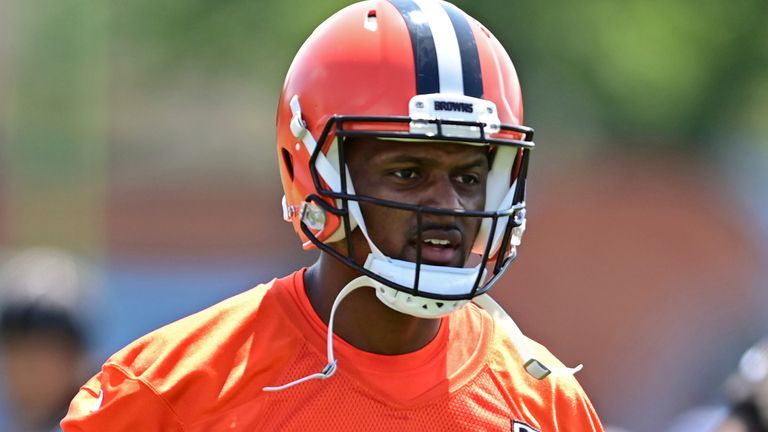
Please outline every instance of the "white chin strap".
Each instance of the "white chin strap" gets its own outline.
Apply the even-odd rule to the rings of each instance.
[[[396,289],[371,279],[371,283],[379,300],[389,307],[399,312],[421,318],[430,319],[440,318],[464,306],[470,300],[439,300],[407,293]],[[462,268],[422,264],[419,270],[419,292],[446,295],[465,295],[469,293],[477,278],[480,270],[479,266],[472,268]],[[410,288],[414,288],[416,269],[416,264],[412,262],[393,259],[385,256],[370,253],[363,267],[374,273],[400,285]]]
[[[554,377],[575,374],[583,368],[581,364],[574,368],[562,367],[548,367],[541,361],[534,357],[533,352],[527,339],[511,317],[504,311],[502,307],[487,295],[482,295],[472,300],[479,306],[486,310],[504,330],[510,338],[518,353],[524,361],[524,366],[527,372],[535,378],[541,380],[550,375]],[[327,364],[321,371],[304,377],[280,386],[273,386],[263,387],[263,391],[272,392],[281,391],[302,383],[315,379],[325,380],[331,377],[337,370],[337,361],[334,355],[333,346],[333,327],[336,310],[344,298],[357,289],[364,287],[374,287],[378,291],[382,284],[366,276],[360,276],[347,284],[339,293],[333,303],[329,320],[326,343],[327,353]],[[463,305],[468,301],[463,301]]]

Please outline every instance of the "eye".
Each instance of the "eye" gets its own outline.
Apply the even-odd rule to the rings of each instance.
[[[474,174],[462,174],[455,177],[458,182],[462,184],[469,185],[475,185],[480,184],[481,180],[479,176]]]
[[[400,169],[392,172],[393,175],[401,179],[414,179],[418,177],[418,174],[416,170],[412,169]]]

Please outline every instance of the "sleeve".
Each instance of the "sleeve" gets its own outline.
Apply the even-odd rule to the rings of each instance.
[[[62,431],[67,432],[84,432],[107,431],[115,432],[128,431],[152,432],[157,431],[184,431],[184,427],[171,407],[149,384],[135,377],[116,365],[105,365],[102,371],[89,380],[80,390],[71,403],[67,414],[61,423]]]

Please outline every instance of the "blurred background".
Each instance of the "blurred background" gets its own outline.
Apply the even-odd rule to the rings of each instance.
[[[525,0],[458,0],[454,3],[485,24],[507,48],[518,69],[526,102],[526,123],[538,130],[529,189],[529,225],[519,258],[493,292],[529,336],[545,344],[567,364],[585,363],[579,377],[605,422],[631,431],[666,430],[692,410],[723,404],[722,383],[734,369],[742,352],[768,330],[768,25],[768,2],[762,0],[706,1],[678,0],[591,0],[552,2]],[[77,255],[99,271],[101,293],[82,300],[82,313],[88,320],[94,367],[126,343],[152,329],[313,261],[315,252],[302,252],[291,226],[282,222],[274,139],[274,113],[283,77],[295,52],[314,27],[350,1],[330,0],[132,0],[0,0],[0,249],[6,256],[30,246],[53,246]],[[0,431],[9,411],[8,404],[0,403]]]

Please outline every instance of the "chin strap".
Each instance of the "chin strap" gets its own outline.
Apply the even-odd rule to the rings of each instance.
[[[580,364],[574,368],[562,367],[549,367],[534,357],[527,339],[514,321],[504,310],[501,306],[488,295],[484,294],[473,299],[472,301],[485,310],[500,324],[510,338],[519,354],[524,359],[524,366],[529,375],[537,379],[541,380],[551,375],[554,377],[565,375],[573,375],[584,367]]]
[[[373,286],[372,280],[366,276],[360,276],[347,284],[339,293],[334,301],[329,319],[327,335],[327,356],[328,362],[321,372],[309,375],[286,384],[280,386],[268,387],[263,387],[262,391],[274,392],[283,390],[313,379],[326,379],[332,376],[335,372],[337,368],[337,361],[334,356],[333,347],[333,325],[336,310],[343,299],[353,291],[362,287],[369,287]]]

